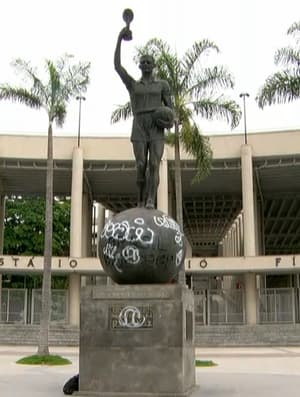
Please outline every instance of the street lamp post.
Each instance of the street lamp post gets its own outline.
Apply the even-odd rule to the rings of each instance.
[[[82,100],[84,101],[87,99],[83,96],[78,96],[77,95],[76,100],[79,100],[79,112],[78,129],[78,147],[80,147],[80,135],[81,129],[80,131],[81,127],[81,104]]]
[[[239,95],[241,99],[242,97],[243,99],[243,105],[244,121],[244,143],[247,144],[247,134],[246,117],[246,97],[247,97],[251,96],[247,93],[242,93]]]

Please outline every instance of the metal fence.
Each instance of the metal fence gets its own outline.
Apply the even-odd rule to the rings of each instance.
[[[52,290],[51,299],[52,299],[51,314],[51,322],[56,323],[68,323],[68,290]],[[42,306],[42,291],[36,289],[32,291],[31,310],[31,324],[36,324],[40,322],[40,317]]]
[[[244,295],[243,290],[237,289],[220,289],[216,290],[194,290],[195,302],[195,321],[197,325],[228,324],[241,324],[245,322],[244,299]]]
[[[10,323],[26,323],[27,313],[27,289],[2,289],[1,292],[1,317],[0,315],[1,322]]]
[[[194,290],[195,302],[195,320],[196,324],[201,325],[234,324],[241,324],[245,323],[245,298],[243,289],[206,289],[204,290]],[[257,290],[257,299],[258,323],[291,323],[300,322],[300,292],[299,288],[269,288],[267,289],[261,289]]]
[[[241,289],[222,289],[220,290],[210,290],[209,293],[208,307],[209,317],[209,324],[241,324],[245,322],[244,299],[244,291]]]
[[[207,312],[206,307],[207,297],[206,290],[195,290],[194,293],[194,305],[195,319],[195,323],[201,325],[207,324]]]
[[[0,321],[6,323],[14,323],[35,324],[39,323],[42,304],[42,294],[41,290],[33,289],[34,290],[22,289],[1,289],[1,310]],[[68,290],[52,290],[51,322],[56,323],[68,323]]]
[[[285,322],[294,323],[296,319],[295,303],[297,295],[297,290],[293,288],[270,288],[266,289],[259,290],[258,300],[259,304],[259,323],[283,323]]]
[[[199,290],[194,290],[195,304],[195,321],[197,325],[230,324],[241,324],[245,323],[245,301],[243,289],[203,289]],[[293,323],[300,321],[300,293],[299,288],[270,288],[257,290],[258,323]],[[1,294],[0,317],[0,321],[6,323],[27,323],[36,324],[40,322],[41,304],[41,290],[13,289],[2,289]],[[68,323],[68,290],[52,290],[52,299],[51,322],[58,323]]]

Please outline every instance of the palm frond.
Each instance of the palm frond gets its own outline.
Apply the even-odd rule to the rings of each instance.
[[[227,122],[231,124],[231,128],[235,128],[239,124],[241,117],[242,113],[239,105],[235,101],[228,99],[223,96],[215,98],[203,98],[198,101],[192,102],[193,107],[196,114],[210,120],[211,119],[225,120]]]
[[[20,58],[19,58],[12,60],[11,64],[15,69],[18,73],[22,74],[26,83],[28,82],[33,84],[32,85],[31,92],[35,95],[40,97],[42,96],[46,96],[45,89],[45,87],[42,81],[38,78],[36,69],[31,66],[31,63]]]
[[[191,49],[187,50],[184,56],[183,56],[181,64],[182,64],[182,68],[184,72],[184,75],[183,84],[186,84],[186,80],[188,80],[190,75],[194,68],[197,63],[199,62],[201,55],[211,50],[213,50],[219,53],[219,49],[217,45],[213,42],[207,39],[204,39],[200,41],[196,41],[192,46]]]
[[[131,104],[132,103],[128,102],[127,103],[123,105],[119,105],[112,113],[111,118],[111,123],[113,123],[113,124],[118,122],[121,120],[126,120],[130,117],[132,116],[132,111]]]
[[[287,66],[288,67],[296,67],[300,69],[300,51],[299,49],[295,49],[291,47],[285,47],[276,51],[274,58],[274,61],[276,65],[282,64]]]
[[[8,99],[22,103],[31,107],[45,109],[48,114],[49,122],[55,120],[58,126],[62,126],[66,115],[66,105],[70,100],[82,92],[86,90],[89,79],[89,75],[90,63],[74,63],[72,55],[65,55],[55,62],[48,60],[45,61],[47,81],[43,82],[37,75],[36,69],[33,68],[30,63],[19,58],[14,60],[12,64],[16,71],[20,73],[23,78],[23,82],[26,83],[25,87],[13,87],[7,84],[0,86],[0,99]]]
[[[180,134],[180,140],[186,152],[192,156],[195,160],[196,166],[196,174],[193,179],[193,183],[198,182],[208,176],[210,172],[213,153],[212,152],[208,137],[202,135],[201,132],[195,123],[185,122],[182,127]]]
[[[91,66],[90,62],[79,62],[77,63],[73,62],[73,55],[65,54],[59,58],[55,64],[55,67],[60,77],[61,84],[62,90],[62,96],[68,100],[73,97],[80,95],[85,92],[90,81],[89,76]]]
[[[1,85],[0,88],[0,100],[2,99],[7,100],[11,100],[14,102],[18,102],[26,105],[32,108],[39,108],[43,105],[39,97],[33,94],[28,90],[24,89],[26,88],[13,87],[9,85]]]
[[[288,36],[289,35],[299,34],[300,32],[300,21],[296,22],[294,22],[289,28],[287,32]]]
[[[183,125],[185,122],[189,122],[190,119],[192,119],[193,110],[187,106],[187,104],[185,100],[184,101],[184,97],[178,96],[177,100],[175,104],[175,111],[177,120],[179,125]]]
[[[266,80],[264,84],[260,89],[257,95],[256,100],[260,108],[264,108],[265,105],[279,104],[293,101],[300,98],[300,49],[299,45],[300,41],[300,21],[291,24],[286,34],[295,36],[296,43],[295,47],[288,46],[277,50],[274,57],[274,61],[276,65],[283,65],[285,68],[269,76]]]
[[[170,53],[162,52],[160,57],[157,59],[156,66],[157,76],[161,79],[168,81],[171,91],[175,95],[180,91],[181,75],[180,62],[176,55]]]
[[[232,74],[223,66],[215,66],[211,68],[204,68],[196,74],[196,78],[192,76],[193,81],[189,84],[189,88],[187,91],[191,96],[197,98],[204,95],[211,95],[221,89],[234,88],[234,80]],[[206,93],[207,89],[210,92]]]
[[[293,73],[289,70],[285,70],[276,73],[268,77],[264,85],[260,90],[256,99],[260,108],[264,108],[264,106],[279,103],[277,104],[283,103],[290,102],[300,98],[300,77],[299,73]]]
[[[54,119],[57,125],[57,126],[62,127],[65,121],[66,115],[67,113],[66,106],[65,102],[56,103],[56,104],[54,108],[54,112],[53,112],[55,116]]]
[[[56,68],[56,67],[52,61],[48,60],[46,62],[48,70],[49,80],[49,93],[51,93],[50,100],[50,106],[54,106],[56,99],[60,93],[61,87],[60,75]]]

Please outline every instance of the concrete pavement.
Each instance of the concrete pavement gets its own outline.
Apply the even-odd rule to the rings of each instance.
[[[219,365],[213,367],[196,369],[197,384],[199,388],[193,397],[230,397],[234,396],[249,397],[282,397],[283,394],[289,397],[298,397],[300,388],[300,347],[262,347],[258,348],[196,348],[196,358],[203,360],[212,360]],[[60,347],[54,347],[50,349],[52,354],[59,354],[71,360],[72,365],[51,367],[45,366],[29,366],[16,364],[16,360],[24,356],[36,353],[36,346],[0,346],[0,397],[63,397],[62,388],[65,381],[78,372],[78,348]]]
[[[196,373],[197,379],[197,384],[201,387],[195,396],[208,397],[230,397],[234,396],[249,397],[281,397],[284,395],[288,397],[294,397],[299,396],[300,384],[300,347],[260,347],[258,348],[209,348],[197,349],[196,358],[213,360],[219,366],[197,369]]]

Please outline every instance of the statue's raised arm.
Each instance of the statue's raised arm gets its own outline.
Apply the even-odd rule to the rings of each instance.
[[[132,33],[130,29],[130,22],[131,22],[133,18],[133,14],[131,10],[130,9],[126,9],[123,13],[123,19],[126,23],[126,25],[120,32],[117,39],[117,42],[114,55],[114,65],[115,69],[128,89],[129,89],[129,85],[131,84],[134,79],[127,73],[126,69],[122,66],[121,61],[121,44],[123,40],[128,41],[132,40]]]

